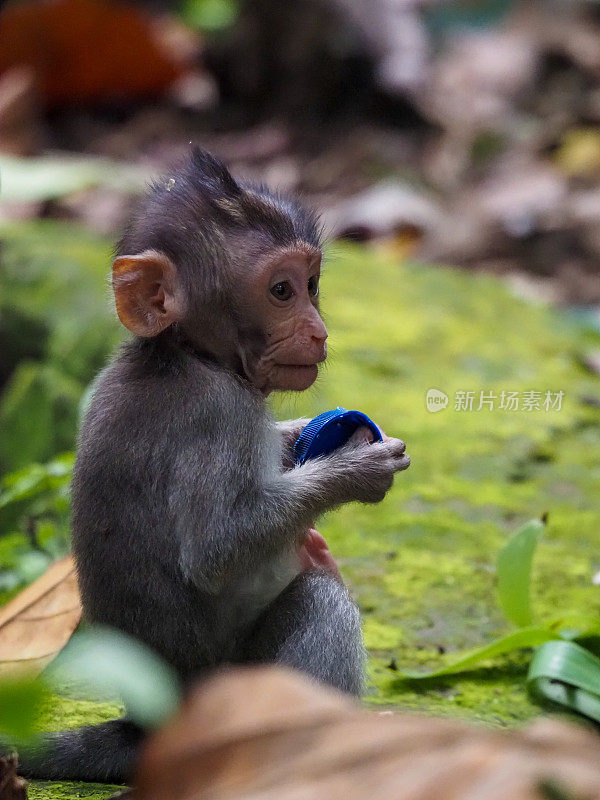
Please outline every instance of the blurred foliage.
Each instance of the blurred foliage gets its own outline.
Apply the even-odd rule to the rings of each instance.
[[[0,231],[0,350],[3,354],[0,389],[0,472],[17,469],[33,461],[43,461],[74,446],[79,401],[84,389],[104,363],[121,337],[119,326],[109,310],[105,279],[109,269],[111,252],[106,241],[84,232],[73,225],[65,226],[42,222],[5,226]]]
[[[47,457],[54,451],[65,449],[73,444],[73,432],[76,426],[76,410],[81,388],[77,382],[51,365],[25,361],[18,366],[3,393],[0,409],[0,457],[4,466],[17,467],[36,459]]]
[[[94,186],[106,186],[122,191],[137,191],[144,185],[144,174],[140,169],[133,167],[116,166],[111,160],[94,157],[58,156],[53,155],[36,158],[20,158],[3,154],[0,157],[0,196],[3,202],[27,202],[51,200]]]
[[[236,20],[240,10],[240,6],[238,0],[184,0],[180,8],[180,13],[184,21],[192,27],[211,33],[223,30],[231,26]]]
[[[74,449],[80,401],[86,388],[122,336],[117,323],[110,313],[105,281],[110,261],[110,248],[105,241],[73,226],[39,222],[4,226],[0,231],[0,348],[2,363],[0,370],[0,476],[0,532],[0,600],[5,600],[45,571],[50,562],[69,550],[69,508],[68,487],[74,455],[56,455]]]
[[[69,453],[57,457],[45,465],[32,464],[18,471],[4,476],[0,482],[0,602],[9,599],[18,589],[34,580],[46,570],[50,563],[69,551],[69,499],[68,488],[75,456]]]
[[[578,176],[582,177],[600,174],[600,132],[592,128],[576,128],[566,132],[560,145],[555,154],[555,161],[563,173],[570,176]]]
[[[127,708],[127,717],[146,729],[159,728],[177,709],[181,699],[181,689],[177,675],[167,663],[144,644],[115,629],[103,626],[91,626],[78,631],[44,674],[44,679],[49,686],[57,687],[77,685],[79,693],[108,700],[119,697]],[[0,728],[2,724],[2,714],[0,710]]]
[[[498,598],[500,606],[508,620],[521,628],[532,624],[530,584],[533,556],[544,527],[542,522],[538,520],[533,520],[511,536],[500,552],[497,563]]]
[[[34,734],[36,722],[40,708],[48,695],[47,690],[42,682],[23,678],[13,680],[4,678],[0,683],[0,731],[14,741],[26,740]]]
[[[516,3],[512,0],[454,0],[454,2],[432,3],[426,7],[426,18],[432,31],[438,34],[446,34],[454,29],[467,27],[476,28],[487,28],[496,25],[509,14]]]
[[[92,626],[76,632],[59,656],[41,676],[23,674],[18,677],[3,677],[0,681],[0,734],[1,740],[19,748],[35,745],[40,728],[40,714],[44,706],[53,702],[52,693],[67,685],[77,688],[77,692],[91,697],[120,697],[126,706],[129,719],[149,730],[159,727],[176,712],[181,700],[181,691],[178,679],[172,668],[143,644],[113,629],[100,626]]]

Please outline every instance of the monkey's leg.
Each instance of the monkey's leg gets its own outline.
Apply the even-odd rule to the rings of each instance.
[[[263,612],[245,643],[242,654],[242,661],[261,662],[277,662],[300,670],[319,681],[351,694],[360,695],[364,687],[364,670],[365,654],[358,610],[350,598],[346,589],[340,582],[323,570],[310,570],[301,573]]]
[[[141,729],[130,721],[123,719],[66,731],[44,734],[41,743],[30,749],[19,750],[19,761],[18,774],[28,778],[47,780],[74,780],[121,784],[125,783],[131,778],[136,755],[144,735]],[[11,751],[2,742],[0,751]]]

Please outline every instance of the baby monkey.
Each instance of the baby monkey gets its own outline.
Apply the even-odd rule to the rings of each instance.
[[[276,662],[301,670],[316,680],[357,696],[362,689],[364,653],[358,612],[340,579],[325,543],[311,527],[320,514],[349,501],[380,502],[391,487],[394,474],[410,465],[403,442],[395,438],[371,445],[360,437],[329,455],[293,467],[292,446],[307,420],[275,423],[264,401],[270,392],[310,388],[326,355],[327,331],[319,313],[320,232],[316,217],[291,200],[234,178],[221,162],[197,148],[181,168],[151,187],[118,246],[111,276],[118,316],[133,336],[101,375],[81,429],[72,488],[73,547],[85,617],[90,622],[113,626],[149,645],[177,670],[184,684],[222,663]],[[22,774],[32,777],[127,782],[143,732],[126,719],[47,736],[45,753],[22,754]]]

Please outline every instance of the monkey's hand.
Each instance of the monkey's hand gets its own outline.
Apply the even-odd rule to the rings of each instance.
[[[282,439],[282,463],[285,470],[293,469],[294,463],[293,449],[295,442],[305,426],[310,422],[310,418],[301,418],[294,420],[289,420],[276,423],[276,427]]]
[[[323,569],[334,577],[341,583],[343,582],[339,569],[335,560],[329,549],[326,541],[322,535],[314,528],[310,528],[298,552],[301,564],[302,570],[315,569]]]
[[[339,474],[349,501],[354,500],[367,503],[381,502],[392,485],[395,473],[407,469],[411,460],[405,452],[405,444],[401,440],[387,437],[381,442],[370,443],[364,433],[364,429],[358,429],[348,444],[328,456],[335,471]]]

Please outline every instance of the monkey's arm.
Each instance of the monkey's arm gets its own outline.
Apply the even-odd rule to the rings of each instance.
[[[312,460],[289,471],[265,473],[260,464],[253,468],[230,452],[227,459],[215,457],[219,470],[219,487],[213,487],[209,498],[200,496],[198,502],[203,506],[201,526],[182,515],[179,522],[182,555],[181,562],[190,578],[201,588],[215,592],[223,588],[231,577],[241,574],[280,554],[297,548],[316,518],[329,509],[350,501],[376,502],[381,500],[392,485],[394,473],[406,468],[410,462],[404,454],[404,444],[397,439],[382,443],[372,444],[350,444],[326,457]]]

